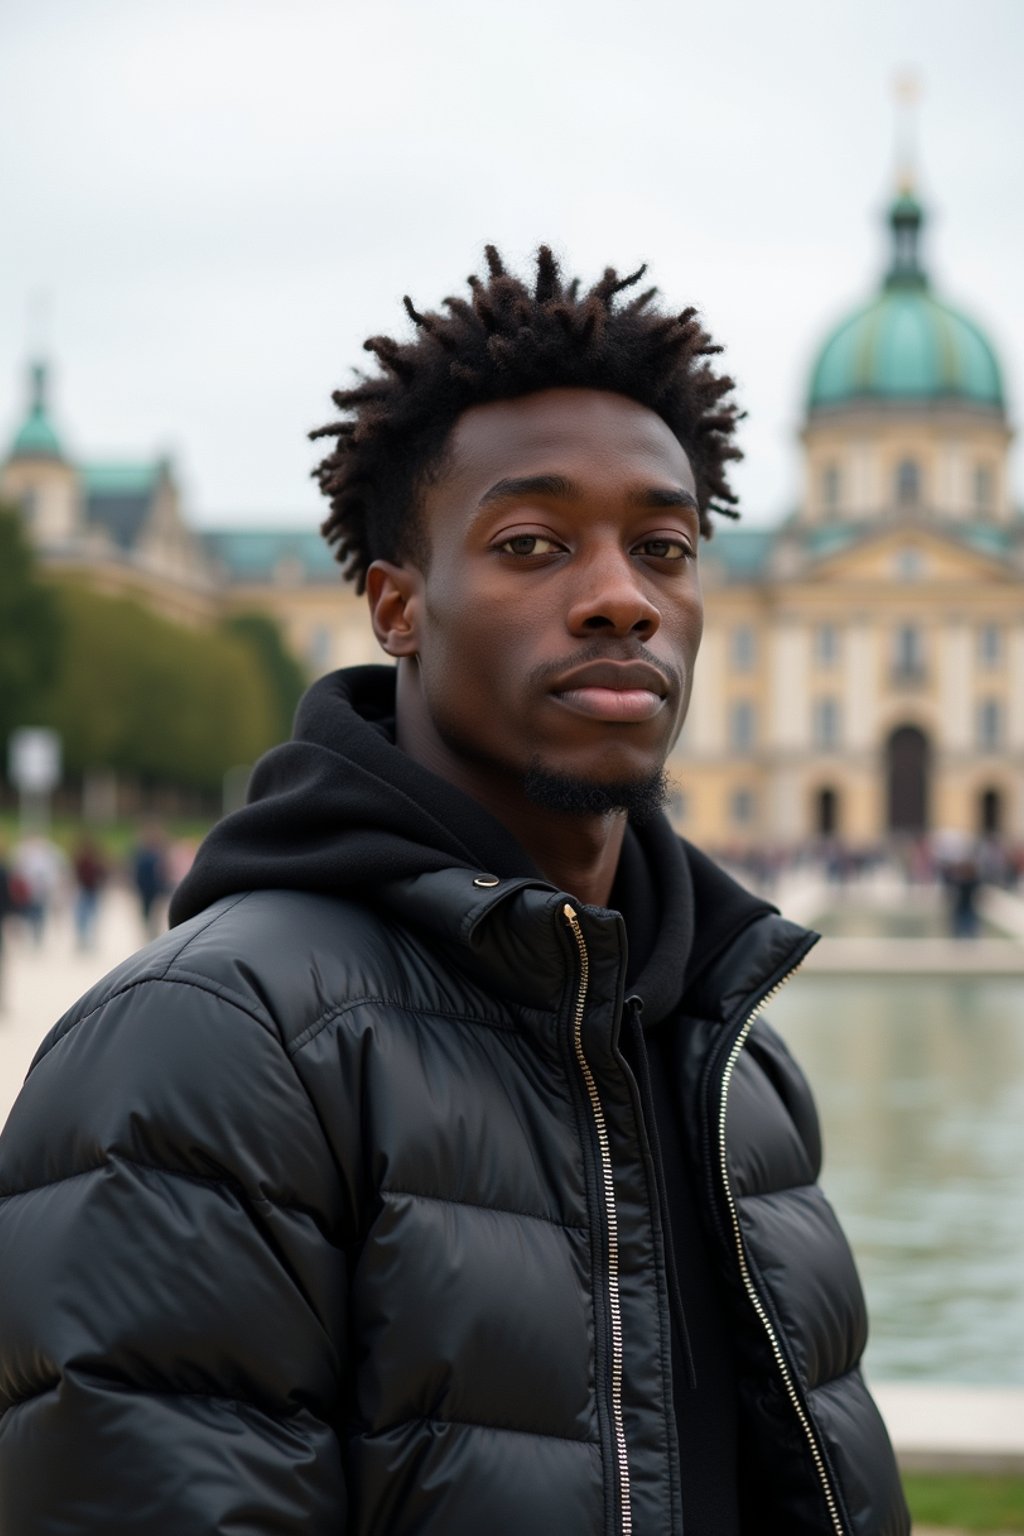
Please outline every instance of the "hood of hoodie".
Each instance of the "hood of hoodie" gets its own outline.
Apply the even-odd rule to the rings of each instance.
[[[246,805],[213,827],[171,901],[171,924],[181,923],[227,895],[258,889],[293,889],[337,895],[379,891],[391,883],[455,866],[515,879],[549,883],[510,831],[473,799],[428,770],[395,745],[395,672],[387,666],[366,666],[334,672],[315,682],[300,702],[292,739],[268,752],[254,768]],[[624,915],[629,945],[627,988],[643,997],[645,1026],[657,1025],[680,1001],[691,960],[702,963],[758,916],[776,909],[752,896],[694,848],[678,839],[662,815],[638,827],[628,826],[610,905]]]
[[[517,840],[480,805],[395,747],[395,673],[387,666],[364,666],[331,673],[313,684],[299,704],[292,739],[266,753],[253,769],[246,805],[217,824],[201,845],[192,868],[175,891],[171,906],[172,925],[188,919],[225,895],[246,890],[284,888],[339,895],[454,866],[489,870],[503,878],[543,878]]]

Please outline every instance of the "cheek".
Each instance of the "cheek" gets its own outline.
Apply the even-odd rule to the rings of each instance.
[[[673,616],[672,625],[673,642],[682,660],[689,668],[697,654],[702,638],[704,622],[703,606],[698,593],[693,600],[680,606]]]
[[[446,607],[437,601],[429,608],[419,650],[419,667],[422,687],[431,713],[438,720],[450,720],[482,718],[487,701],[494,695],[497,683],[498,661],[504,653],[504,646],[477,602],[470,605],[453,593]]]
[[[703,635],[704,621],[703,609],[700,607],[695,615],[692,627],[692,647],[693,655],[695,658],[699,650]]]
[[[686,625],[690,644],[693,654],[697,652],[702,638],[704,623],[704,610],[702,590],[698,571],[695,586],[686,613]]]

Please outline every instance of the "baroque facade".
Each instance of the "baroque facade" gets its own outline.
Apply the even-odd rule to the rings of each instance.
[[[48,369],[37,361],[30,366],[28,407],[0,470],[0,498],[20,508],[31,541],[47,568],[81,573],[96,589],[113,594],[129,592],[174,620],[199,624],[214,617],[217,595],[200,538],[187,526],[171,460],[82,462],[69,455],[54,425],[48,395]]]
[[[993,346],[978,327],[934,292],[921,256],[923,208],[906,188],[889,208],[890,262],[878,292],[830,331],[811,370],[802,435],[804,481],[799,509],[778,527],[721,529],[702,553],[707,618],[690,715],[671,768],[679,786],[678,819],[685,832],[719,847],[788,846],[828,838],[862,846],[930,831],[1024,839],[1024,520],[1011,504],[1007,460],[1011,436],[1001,372]]]
[[[133,597],[172,620],[202,626],[230,612],[259,609],[276,619],[293,654],[302,661],[311,677],[333,668],[370,659],[371,642],[361,601],[340,584],[338,566],[316,529],[239,527],[200,531],[189,526],[171,459],[84,461],[71,453],[54,422],[47,365],[37,360],[29,368],[26,412],[0,467],[0,499],[20,508],[30,537],[45,570],[75,575],[103,593]]]
[[[779,526],[720,527],[701,553],[708,616],[690,715],[671,765],[676,822],[693,840],[736,850],[838,839],[855,846],[936,831],[1024,840],[1024,519],[1011,503],[1007,463],[1011,435],[1001,370],[992,344],[979,328],[935,293],[920,253],[924,211],[907,188],[889,210],[890,261],[879,290],[829,333],[811,370],[802,435],[804,482],[798,510]],[[379,658],[360,599],[339,583],[338,568],[315,530],[240,528],[195,532],[184,517],[171,462],[81,464],[66,453],[50,416],[45,367],[33,366],[28,409],[0,471],[0,496],[21,507],[40,556],[51,569],[76,571],[102,590],[131,594],[177,620],[201,625],[240,608],[270,612],[311,674]]]

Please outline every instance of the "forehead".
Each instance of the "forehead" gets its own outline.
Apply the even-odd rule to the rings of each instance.
[[[559,471],[581,480],[599,478],[607,487],[610,476],[624,482],[672,485],[696,492],[690,461],[675,435],[656,413],[628,397],[600,390],[559,388],[472,407],[461,415],[451,433],[440,478],[453,490],[482,493],[495,481],[507,476]]]

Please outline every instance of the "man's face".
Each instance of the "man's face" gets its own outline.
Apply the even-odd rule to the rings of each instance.
[[[422,515],[431,558],[426,573],[406,571],[411,591],[402,614],[408,630],[385,637],[375,604],[376,631],[391,652],[405,657],[398,724],[415,738],[402,744],[450,778],[478,788],[496,777],[522,785],[531,771],[596,786],[638,783],[657,777],[684,721],[702,629],[702,600],[697,566],[698,512],[693,474],[684,448],[656,414],[626,397],[594,390],[554,389],[470,409],[456,422],[441,471],[424,493]]]

